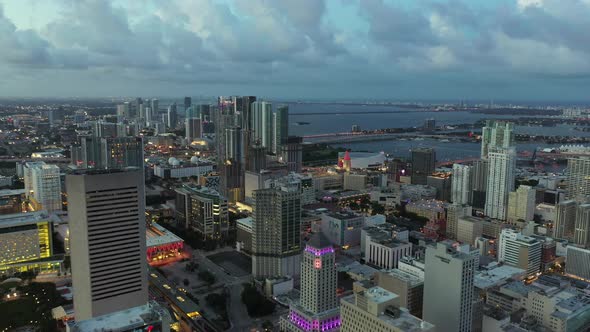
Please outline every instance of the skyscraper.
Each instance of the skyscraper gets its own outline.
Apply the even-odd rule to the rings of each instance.
[[[418,184],[427,185],[427,176],[433,173],[435,169],[436,155],[435,150],[431,148],[417,148],[411,150],[412,166],[412,171],[411,180],[412,184]]]
[[[522,185],[517,188],[517,190],[509,193],[507,217],[508,221],[513,222],[520,220],[528,221],[533,220],[534,215],[536,194],[536,190],[530,186]]]
[[[574,199],[582,203],[590,194],[590,157],[576,157],[567,159],[568,160],[566,176],[567,186],[567,197],[570,199]]]
[[[528,276],[534,275],[540,271],[541,264],[542,246],[538,240],[532,237],[526,236],[517,231],[510,229],[503,229],[500,235],[498,247],[498,261],[508,265],[520,268],[525,270]]]
[[[184,108],[185,110],[189,108],[190,106],[191,108],[192,102],[191,97],[184,97]]]
[[[194,117],[192,118],[186,118],[185,121],[185,132],[187,143],[189,144],[194,140],[200,138],[202,134],[202,129],[201,122],[200,118],[196,118]]]
[[[273,126],[272,117],[272,104],[268,102],[262,101],[257,101],[252,103],[252,107],[253,139],[260,141],[261,145],[272,151],[273,148],[272,143],[272,124]]]
[[[229,229],[229,220],[227,199],[214,190],[206,187],[189,187],[185,186],[176,190],[176,197],[177,207],[176,212],[178,221],[184,221],[184,226],[193,230],[198,233],[205,239],[211,239],[218,240],[227,238]]]
[[[49,165],[44,162],[27,162],[24,166],[24,178],[26,195],[35,210],[60,211],[62,209],[60,171],[58,166],[54,165]]]
[[[157,99],[151,99],[150,107],[152,112],[152,120],[157,118],[157,116],[159,112],[159,100]]]
[[[508,209],[508,201],[509,193],[514,190],[515,180],[516,158],[516,151],[512,148],[508,149],[498,148],[488,151],[489,167],[489,174],[487,184],[487,188],[485,206],[485,214],[492,218],[506,221]]]
[[[577,210],[575,226],[574,233],[574,243],[581,246],[586,247],[590,245],[590,204],[580,204]]]
[[[299,178],[290,175],[277,180],[271,188],[255,190],[253,194],[252,255],[252,273],[255,278],[266,277],[299,275],[301,244],[301,184]]]
[[[301,263],[301,294],[300,303],[291,306],[288,317],[281,317],[281,330],[297,332],[302,331],[337,331],[340,326],[340,322],[338,300],[336,291],[337,287],[337,279],[335,255],[335,251],[330,242],[321,232],[313,235],[303,251]]]
[[[282,147],[282,156],[283,162],[287,163],[287,168],[289,172],[294,172],[299,173],[302,169],[302,143],[303,139],[299,136],[290,136]]]
[[[468,244],[454,248],[451,242],[438,242],[435,247],[428,247],[426,251],[425,268],[424,295],[423,320],[435,325],[437,331],[448,331],[467,332],[471,331],[472,321],[472,305],[474,285],[474,274],[478,265],[478,250],[471,251]]]
[[[66,177],[66,188],[68,195],[68,209],[70,220],[70,231],[73,235],[70,241],[72,256],[72,278],[75,289],[74,302],[77,320],[84,320],[133,307],[147,304],[148,298],[146,252],[146,235],[143,174],[142,170],[111,170],[107,171],[90,171],[74,173]]]
[[[125,103],[117,105],[117,116],[125,118],[130,118],[130,106],[128,102],[125,102]]]
[[[258,144],[255,144],[248,146],[248,162],[246,166],[246,171],[259,172],[267,167],[266,154],[266,148]]]
[[[577,204],[575,200],[568,200],[559,202],[556,206],[556,215],[554,229],[554,237],[558,239],[562,239],[573,240],[575,227],[576,219]]]
[[[288,133],[288,127],[289,123],[288,118],[288,106],[279,106],[275,112],[273,116],[274,123],[273,126],[273,152],[276,154],[280,154],[282,149],[281,147],[287,143]]]
[[[101,168],[112,169],[130,167],[137,167],[143,170],[144,164],[144,156],[143,137],[116,137],[114,138],[100,138],[100,151],[101,155],[99,167]]]
[[[168,128],[172,129],[176,128],[177,122],[178,122],[177,117],[177,106],[175,102],[168,107],[167,112],[167,124]]]
[[[230,128],[225,128],[225,140],[226,144],[225,155],[226,160],[233,160],[243,162],[244,157],[243,133],[241,127],[234,127]]]
[[[453,171],[451,181],[452,181],[451,196],[451,201],[455,204],[465,205],[470,203],[471,196],[472,192],[472,173],[472,166],[455,164],[453,166]]]
[[[490,151],[496,148],[500,148],[507,149],[513,147],[515,144],[515,139],[513,130],[514,126],[511,122],[506,122],[487,120],[485,125],[482,129],[482,133],[481,158],[487,158]]]
[[[473,188],[469,204],[476,208],[481,209],[485,207],[486,194],[489,169],[489,160],[485,159],[476,160],[473,164],[472,177],[471,183]]]

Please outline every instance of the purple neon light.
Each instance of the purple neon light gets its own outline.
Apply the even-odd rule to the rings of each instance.
[[[306,246],[305,251],[308,252],[312,253],[316,256],[322,256],[322,255],[335,252],[333,247],[330,247],[319,249],[309,246]]]
[[[338,327],[341,326],[341,320],[339,316],[333,317],[329,319],[323,321],[315,320],[309,321],[304,317],[293,311],[291,311],[289,317],[292,322],[300,328],[305,331],[309,331],[313,330],[318,331],[329,331]]]

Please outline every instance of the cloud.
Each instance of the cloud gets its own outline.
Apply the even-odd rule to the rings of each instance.
[[[311,94],[333,90],[333,94],[347,93],[372,94],[378,85],[397,85],[407,81],[407,87],[425,85],[442,87],[440,94],[456,92],[443,88],[450,78],[468,94],[470,82],[475,80],[481,85],[475,92],[480,94],[486,85],[495,90],[503,79],[507,84],[531,84],[531,88],[563,83],[570,77],[577,82],[590,76],[590,36],[585,32],[590,23],[590,0],[520,0],[483,5],[467,0],[405,2],[385,0],[339,0],[328,4],[328,0],[138,0],[133,2],[98,0],[52,0],[57,8],[44,25],[31,29],[17,26],[17,20],[5,14],[0,4],[0,80],[12,79],[15,92],[48,75],[64,81],[49,88],[64,94],[87,83],[91,91],[106,91],[109,87],[97,86],[98,82],[119,80],[111,85],[124,91],[161,90],[163,94],[176,93],[179,89],[223,92],[223,87],[260,91],[275,94],[290,86],[292,91],[307,91]],[[338,21],[340,8],[335,3],[356,8],[346,22]],[[424,89],[416,88],[415,95],[424,94]]]

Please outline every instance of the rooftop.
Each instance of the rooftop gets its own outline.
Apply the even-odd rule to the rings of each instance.
[[[390,269],[392,270],[383,271],[381,272],[395,277],[398,279],[408,282],[412,287],[417,286],[424,283],[423,279],[415,275],[405,271],[398,269]]]
[[[166,311],[155,302],[150,302],[148,304],[124,310],[82,321],[75,322],[71,328],[71,332],[98,331],[125,331],[146,326],[147,325],[159,322],[163,316],[168,315]]]
[[[363,292],[358,293],[358,296],[364,296],[367,300],[378,304],[391,301],[399,297],[397,294],[393,293],[382,288],[378,286],[373,286],[375,287],[370,288]]]
[[[183,242],[183,239],[161,226],[155,223],[152,223],[151,226],[146,228],[146,247],[150,247],[159,246],[166,244],[179,242]]]
[[[27,192],[26,191],[25,189],[7,189],[3,190],[0,190],[0,196],[8,196],[23,195]]]
[[[43,211],[28,212],[12,214],[0,215],[0,228],[4,228],[9,227],[27,225],[34,224],[45,221],[56,222],[60,222],[60,220],[55,214],[50,214],[46,211],[42,210]]]
[[[474,286],[480,289],[484,289],[501,284],[514,277],[522,276],[526,271],[518,268],[506,265],[502,265],[500,266],[496,266],[490,269],[482,270],[475,274],[474,281]]]

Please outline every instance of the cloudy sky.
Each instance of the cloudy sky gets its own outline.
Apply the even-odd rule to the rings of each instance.
[[[158,96],[251,94],[277,98],[383,98],[405,100],[427,99],[510,100],[588,100],[590,70],[590,0],[141,0],[0,0],[0,96]]]

